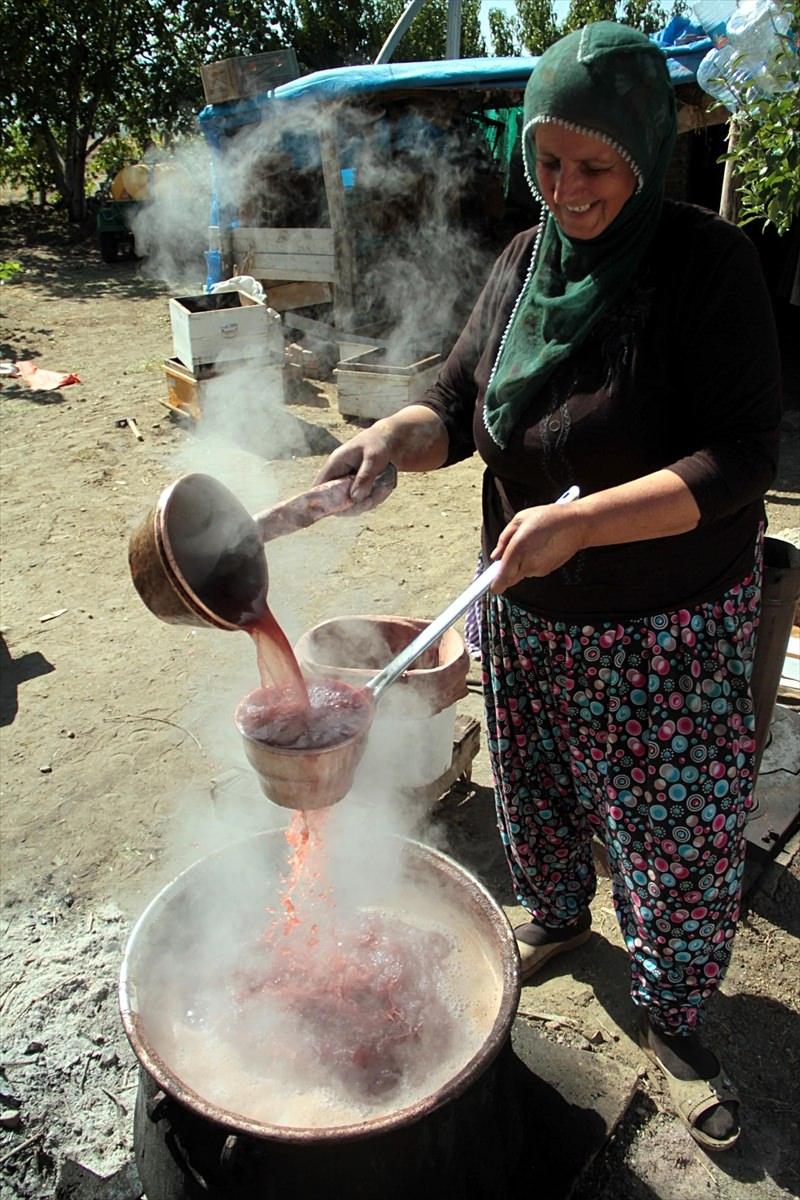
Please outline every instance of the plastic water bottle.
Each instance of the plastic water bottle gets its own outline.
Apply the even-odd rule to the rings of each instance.
[[[748,59],[729,44],[724,44],[720,48],[710,51],[702,60],[697,70],[697,82],[701,88],[731,111],[735,111],[739,104],[739,98],[752,84],[753,78],[763,73],[763,64]]]
[[[221,250],[206,250],[204,255],[206,264],[206,278],[204,291],[209,292],[215,284],[221,281],[222,277],[222,257]]]
[[[731,111],[735,111],[745,93],[768,95],[792,85],[781,81],[780,76],[786,73],[787,52],[781,36],[789,33],[790,21],[778,0],[740,0],[736,3],[717,4],[712,0],[700,0],[694,7],[697,18],[715,42],[715,48],[704,57],[697,70],[697,84]]]
[[[705,56],[697,69],[697,82],[701,88],[731,111],[737,107],[736,97],[727,84],[727,78],[731,72],[731,53],[723,51],[728,42],[727,29],[727,21],[736,8],[736,0],[697,0],[692,6],[696,20],[713,42],[713,48]]]
[[[760,66],[760,70],[754,75],[753,82],[761,91],[768,93],[780,90],[787,85],[780,83],[779,76],[787,70],[785,38],[790,28],[790,19],[777,0],[741,0],[728,20],[728,36],[730,45],[741,55]]]
[[[698,24],[702,27],[717,49],[727,41],[727,23],[730,16],[736,8],[736,0],[696,0],[692,7]]]

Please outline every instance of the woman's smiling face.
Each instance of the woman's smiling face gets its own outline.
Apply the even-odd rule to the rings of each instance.
[[[612,223],[636,188],[636,177],[631,167],[613,147],[597,138],[549,123],[542,123],[535,128],[536,175],[540,192],[548,208],[565,234],[573,239],[587,240],[597,237]]]

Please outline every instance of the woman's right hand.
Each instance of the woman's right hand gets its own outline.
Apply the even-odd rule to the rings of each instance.
[[[397,473],[391,463],[390,439],[387,432],[381,428],[381,421],[364,430],[332,452],[315,480],[316,484],[352,475],[353,479],[350,489],[350,496],[354,503],[346,511],[347,515],[357,515],[371,510],[387,498],[396,485]]]
[[[405,407],[392,416],[379,420],[336,449],[330,456],[316,480],[317,484],[348,476],[353,476],[350,492],[354,505],[346,510],[349,515],[366,512],[380,504],[392,491],[396,482],[396,471],[427,471],[436,469],[444,464],[447,458],[449,438],[444,422],[427,406],[413,404]]]

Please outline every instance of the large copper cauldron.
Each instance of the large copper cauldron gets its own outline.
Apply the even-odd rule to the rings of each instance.
[[[398,1157],[397,1176],[409,1180],[408,1171],[437,1173],[431,1153],[444,1156],[449,1173],[455,1146],[452,1128],[443,1138],[441,1124],[418,1164],[411,1139],[431,1137],[426,1120],[447,1113],[460,1096],[483,1131],[474,1128],[471,1139],[476,1145],[492,1123],[500,1119],[497,1097],[490,1096],[475,1107],[476,1088],[508,1044],[520,992],[518,955],[514,938],[504,913],[482,885],[452,859],[422,844],[399,838],[378,839],[377,853],[388,851],[402,866],[396,884],[387,883],[386,907],[395,908],[405,898],[424,896],[436,905],[437,919],[459,948],[468,942],[480,948],[468,961],[480,963],[470,976],[470,991],[493,995],[476,1047],[443,1085],[390,1113],[346,1125],[291,1127],[252,1119],[230,1108],[221,1107],[188,1086],[172,1060],[173,1051],[158,1031],[193,1003],[189,980],[197,978],[197,949],[206,941],[201,910],[210,921],[217,915],[219,955],[207,969],[224,973],[242,927],[256,919],[265,922],[264,911],[272,905],[270,877],[286,855],[283,833],[277,830],[238,842],[193,865],[157,895],[135,926],[126,948],[120,982],[120,1004],[126,1032],[143,1070],[137,1114],[137,1162],[148,1199],[165,1200],[195,1193],[163,1182],[153,1148],[153,1122],[160,1121],[165,1103],[172,1111],[171,1130],[182,1129],[182,1156],[199,1129],[198,1154],[206,1160],[189,1168],[194,1183],[202,1176],[205,1195],[231,1198],[285,1194],[302,1196],[393,1196],[392,1171],[383,1160],[388,1148]],[[224,1173],[238,1146],[246,1148],[250,1172],[240,1191]],[[331,1153],[343,1171],[330,1186],[305,1184],[319,1166],[318,1180],[329,1179]],[[253,1190],[252,1160],[255,1153],[264,1187]],[[363,1172],[379,1171],[370,1184]]]

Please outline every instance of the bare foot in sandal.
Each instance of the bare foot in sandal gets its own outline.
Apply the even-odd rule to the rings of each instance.
[[[726,1149],[734,1144],[740,1133],[738,1099],[729,1080],[725,1078],[715,1055],[701,1044],[697,1035],[671,1036],[654,1028],[645,1012],[640,1016],[640,1041],[649,1056],[661,1069],[670,1088],[671,1097],[693,1137],[706,1149]],[[703,1084],[708,1085],[703,1095]]]

